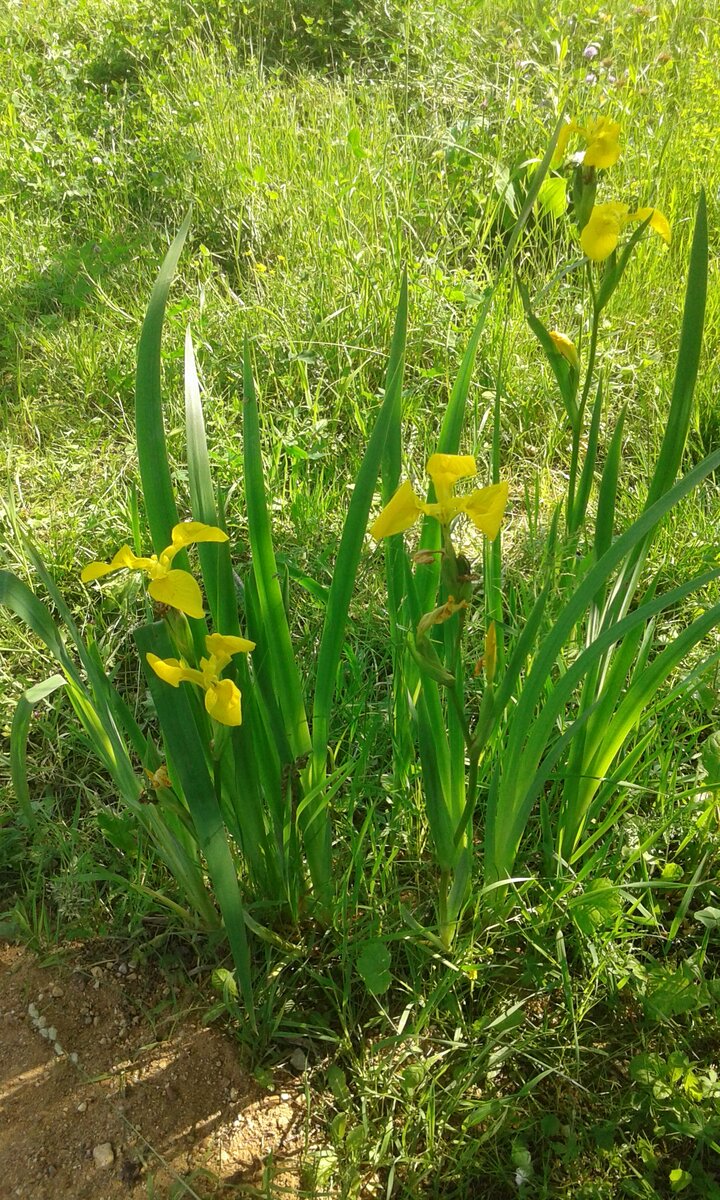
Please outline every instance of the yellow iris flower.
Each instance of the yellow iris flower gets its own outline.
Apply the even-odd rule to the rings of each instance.
[[[587,145],[582,161],[584,166],[605,169],[615,165],[622,153],[619,143],[620,125],[606,117],[600,117],[585,126],[581,126],[574,120],[563,126],[558,137],[554,158],[555,165],[563,159],[570,137],[576,135]]]
[[[658,209],[643,207],[632,213],[628,205],[616,202],[610,202],[594,206],[589,219],[580,236],[580,244],[586,256],[594,261],[604,261],[616,249],[621,235],[626,226],[633,222],[642,222],[650,217],[649,226],[657,232],[668,245],[671,240],[671,228],[665,216]]]
[[[371,535],[376,540],[402,532],[411,527],[422,514],[430,515],[446,526],[460,513],[467,515],[479,531],[492,540],[498,533],[507,502],[508,484],[504,482],[475,490],[465,497],[454,497],[454,485],[461,479],[476,475],[477,469],[474,457],[435,453],[428,459],[427,470],[435,488],[436,502],[427,504],[418,497],[409,481],[402,484],[370,528]]]
[[[255,648],[255,643],[241,637],[213,634],[206,637],[206,648],[209,656],[200,659],[199,669],[190,668],[180,660],[172,658],[164,659],[151,653],[146,654],[147,662],[159,678],[177,688],[181,682],[190,682],[205,690],[205,709],[215,721],[227,726],[239,726],[241,722],[241,694],[233,680],[220,678],[221,671],[230,663],[232,657],[238,653],[248,653]]]
[[[150,596],[156,601],[178,610],[193,618],[202,618],[204,614],[201,591],[196,581],[188,572],[172,568],[172,561],[179,551],[192,544],[200,542],[224,542],[228,540],[227,534],[218,528],[194,521],[178,523],[172,530],[172,542],[159,556],[137,557],[127,545],[122,546],[109,563],[93,561],[81,571],[81,581],[86,583],[122,569],[143,571],[151,581],[148,588]]]

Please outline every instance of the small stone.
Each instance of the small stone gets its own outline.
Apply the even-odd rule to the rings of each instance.
[[[239,1093],[237,1088],[232,1087],[229,1093],[229,1097],[231,1101],[236,1101],[238,1097]]]
[[[87,1109],[87,1103],[88,1102],[84,1101],[77,1105],[77,1111],[81,1113],[85,1112]]]
[[[299,1048],[296,1048],[291,1055],[289,1062],[292,1069],[297,1072],[301,1073],[305,1071],[307,1063],[307,1059],[303,1050]]]
[[[58,999],[64,997],[64,991],[62,987],[58,985],[54,985],[50,993],[53,998]]]
[[[288,1102],[291,1098],[291,1097],[290,1093],[285,1092],[281,1092],[280,1097],[281,1101]]]
[[[95,1146],[92,1151],[92,1156],[94,1160],[96,1168],[103,1170],[108,1169],[113,1165],[115,1157],[113,1148],[111,1143],[107,1142]]]

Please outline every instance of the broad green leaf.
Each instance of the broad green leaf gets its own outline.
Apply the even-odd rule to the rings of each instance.
[[[390,969],[390,953],[385,942],[378,940],[373,940],[365,943],[362,947],[357,959],[357,970],[369,991],[376,995],[384,993],[389,987],[392,979]]]
[[[694,918],[709,930],[715,930],[720,929],[720,908],[709,906],[694,912]]]
[[[612,926],[622,911],[619,890],[612,880],[607,878],[595,878],[590,881],[579,896],[572,897],[568,906],[577,925],[586,936],[591,937],[600,930]]]
[[[566,212],[568,206],[567,191],[567,183],[564,177],[557,176],[545,178],[540,187],[538,195],[538,205],[544,213],[559,218]]]

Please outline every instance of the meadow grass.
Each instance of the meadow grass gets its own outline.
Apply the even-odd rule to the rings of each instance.
[[[176,490],[187,498],[182,417],[182,353],[185,324],[192,323],[215,479],[228,489],[229,530],[238,547],[247,547],[240,427],[243,337],[250,336],[277,550],[294,567],[329,585],[344,512],[381,389],[401,270],[408,266],[410,305],[403,408],[406,473],[421,477],[486,286],[495,275],[509,223],[507,169],[542,154],[561,104],[582,117],[606,111],[622,123],[624,151],[611,186],[663,209],[674,227],[669,252],[655,238],[642,245],[602,321],[600,355],[607,388],[604,446],[616,414],[627,404],[619,520],[636,518],[666,421],[697,191],[708,192],[711,248],[717,241],[720,28],[703,3],[559,3],[337,4],[206,4],[36,0],[3,6],[0,18],[6,65],[0,109],[0,252],[3,491],[51,566],[84,630],[95,633],[142,721],[150,710],[131,641],[140,589],[113,587],[89,613],[79,567],[126,541],[137,493],[132,387],[138,333],[159,261],[191,203],[192,229],[167,311],[163,371]],[[400,905],[431,927],[435,894],[418,776],[403,796],[393,791],[387,723],[391,665],[381,556],[369,550],[361,565],[331,736],[353,750],[353,768],[335,815],[344,897],[330,932],[303,934],[293,955],[261,942],[256,949],[257,1060],[272,1064],[297,1043],[309,1048],[313,1094],[322,1098],[321,1151],[308,1166],[307,1194],[488,1197],[718,1196],[718,991],[713,954],[719,932],[693,914],[717,906],[717,685],[712,677],[650,714],[657,734],[622,794],[625,813],[595,874],[614,881],[613,897],[596,912],[571,885],[538,881],[519,892],[511,920],[473,928],[447,955],[399,920]],[[138,955],[161,951],[178,930],[171,919],[149,950],[139,935],[158,915],[151,888],[173,895],[173,883],[117,800],[62,700],[39,707],[30,738],[30,770],[40,829],[34,840],[19,827],[10,789],[0,801],[2,928],[41,947],[94,933],[133,938]],[[520,621],[533,598],[551,509],[565,492],[570,441],[563,412],[509,277],[495,301],[480,344],[462,447],[489,473],[492,404],[500,388],[502,472],[512,482],[504,561]],[[574,246],[568,224],[545,216],[529,227],[513,262],[546,325],[580,336],[575,276],[545,285]],[[669,586],[700,570],[717,538],[717,491],[709,482],[666,521],[648,563]],[[716,258],[712,257],[704,349],[685,466],[717,447],[720,320]],[[2,613],[4,733],[22,690],[49,672],[38,645]],[[358,972],[358,951],[381,936],[390,951],[391,989],[374,996]],[[322,612],[305,591],[292,603],[292,630],[306,662],[315,656]],[[3,527],[2,564],[32,577],[8,515]],[[207,969],[220,949],[213,935],[183,933]],[[694,601],[662,618],[665,638],[692,616]]]

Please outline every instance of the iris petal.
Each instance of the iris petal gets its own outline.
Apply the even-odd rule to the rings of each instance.
[[[82,582],[89,582],[100,578],[110,573],[123,569],[140,569],[147,570],[152,564],[152,560],[135,556],[129,546],[124,544],[109,563],[96,561],[89,564],[83,569],[80,576]]]
[[[158,602],[177,609],[192,618],[200,619],[204,615],[201,592],[199,586],[193,577],[187,572],[180,570],[170,570],[164,575],[153,580],[150,584],[148,590],[151,597]]]
[[[612,202],[594,206],[589,219],[580,236],[580,244],[586,256],[594,261],[604,261],[617,247],[620,235],[627,218],[628,206],[623,204]]]
[[[148,652],[146,658],[154,673],[165,682],[176,688],[183,682],[190,682],[203,686],[203,678],[200,672],[188,667],[179,660],[174,658],[162,659],[158,656]]]
[[[377,541],[388,536],[403,532],[414,524],[422,510],[421,505],[409,481],[405,481],[396,492],[377,518],[370,529],[371,536]]]
[[[499,531],[507,502],[508,492],[508,483],[504,481],[481,489],[474,490],[461,504],[461,509],[471,520],[478,530],[491,540],[495,538]]]
[[[228,535],[219,528],[195,521],[189,521],[176,524],[172,531],[172,547],[175,552],[191,544],[202,542],[228,542]]]
[[[255,649],[256,644],[250,640],[237,636],[223,635],[215,633],[206,637],[206,647],[209,653],[217,658],[224,656],[229,658],[238,653],[249,653]]]
[[[583,164],[588,167],[605,169],[615,165],[621,155],[621,149],[619,143],[620,125],[604,117],[600,117],[589,125],[582,133],[587,141],[587,149],[583,158]]]
[[[241,709],[241,694],[234,682],[228,679],[223,679],[211,684],[206,691],[205,706],[208,713],[216,721],[227,726],[239,726],[242,720]]]
[[[477,466],[474,458],[469,455],[458,455],[435,453],[428,459],[427,470],[436,488],[452,487],[460,479],[471,477],[477,475]]]
[[[671,229],[666,217],[659,210],[649,207],[644,207],[639,209],[628,217],[628,221],[644,221],[650,218],[649,223],[650,228],[657,232],[665,242],[669,245],[671,241]]]

